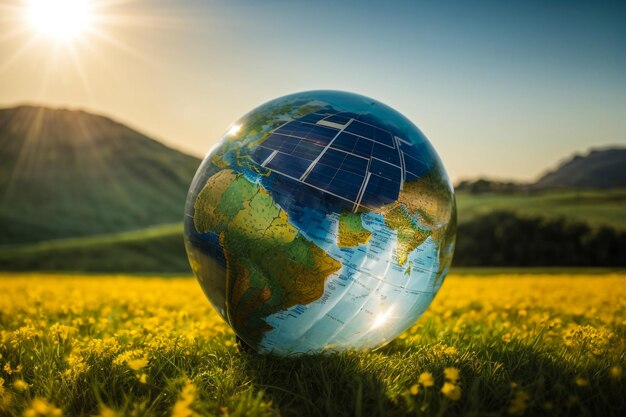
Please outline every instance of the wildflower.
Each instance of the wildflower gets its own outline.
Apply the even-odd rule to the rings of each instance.
[[[409,389],[410,394],[413,395],[417,395],[419,392],[419,388],[418,384],[413,384]]]
[[[172,410],[172,417],[193,417],[197,415],[193,409],[192,410],[192,405],[195,400],[197,392],[196,387],[191,381],[187,380],[180,393],[179,397]]]
[[[67,378],[73,381],[80,375],[87,371],[89,369],[89,365],[86,364],[82,355],[73,353],[68,356],[67,361],[68,366],[64,373]]]
[[[148,383],[147,382],[147,374],[145,373],[143,373],[137,376],[140,382],[144,384]]]
[[[576,377],[575,380],[576,385],[580,387],[585,387],[589,385],[589,381],[585,378],[581,377]]]
[[[453,346],[449,346],[444,349],[444,354],[448,356],[453,356],[457,354],[458,353],[456,348]]]
[[[441,391],[445,396],[454,401],[459,400],[461,396],[461,391],[460,386],[450,382],[445,382],[441,390]]]
[[[510,343],[512,339],[512,337],[511,333],[507,333],[502,336],[502,342],[506,344]]]
[[[32,401],[30,406],[24,413],[24,417],[61,417],[62,413],[60,409],[49,403],[43,399],[37,398]]]
[[[99,415],[96,417],[118,417],[118,413],[112,409],[108,407],[104,406],[101,406]]]
[[[14,381],[13,386],[17,391],[21,392],[25,391],[29,389],[29,384],[25,382],[25,381],[21,379],[18,379]]]
[[[508,413],[512,415],[523,415],[527,407],[527,403],[529,399],[529,395],[522,391],[518,391],[508,407]]]
[[[459,378],[459,370],[455,368],[451,367],[447,367],[449,368],[445,368],[444,373],[445,378],[452,384],[456,384]]]
[[[136,359],[129,360],[127,363],[129,367],[133,370],[138,371],[142,369],[147,366],[148,362],[148,360],[147,356],[146,356]]]
[[[430,372],[424,372],[420,374],[418,381],[423,387],[430,387],[434,385],[434,381],[433,376]]]
[[[609,373],[610,378],[614,380],[618,380],[621,379],[622,375],[622,368],[618,366],[614,366],[610,368]]]

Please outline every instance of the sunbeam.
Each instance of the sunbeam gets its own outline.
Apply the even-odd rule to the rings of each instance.
[[[11,3],[0,5],[0,20],[4,26],[0,38],[0,44],[11,44],[14,49],[0,63],[0,74],[19,61],[28,57],[39,57],[45,61],[40,72],[41,80],[40,94],[44,96],[52,80],[59,79],[57,72],[63,67],[62,62],[67,62],[74,67],[77,83],[91,102],[93,98],[85,57],[95,57],[105,68],[108,63],[105,52],[112,49],[119,51],[150,66],[157,65],[139,50],[131,46],[126,38],[122,38],[121,34],[126,29],[134,29],[138,27],[161,28],[173,25],[176,19],[168,16],[148,15],[133,4],[138,0],[15,0]]]

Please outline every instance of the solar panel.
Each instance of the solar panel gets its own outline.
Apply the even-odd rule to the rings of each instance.
[[[337,130],[315,125],[317,126],[312,126],[311,130],[305,135],[305,138],[320,144],[326,145],[336,136],[338,132]]]
[[[368,158],[371,156],[374,143],[370,140],[362,138],[359,138],[356,143],[354,147],[352,152],[358,155]]]
[[[347,154],[339,169],[342,171],[345,171],[359,174],[363,177],[365,174],[366,169],[367,171],[368,162],[366,159],[356,156]]]
[[[386,145],[390,147],[395,147],[392,135],[388,132],[384,130],[375,127],[371,125],[359,122],[355,120],[346,127],[346,131],[369,139],[382,144]]]
[[[393,181],[399,184],[401,180],[401,169],[398,167],[379,160],[374,158],[371,161],[369,171],[374,174],[379,176]]]
[[[310,184],[321,188],[325,188],[332,180],[336,174],[339,168],[334,167],[330,167],[319,163],[315,165],[315,166],[305,179],[305,182]]]
[[[333,167],[340,167],[344,160],[347,155],[347,153],[337,150],[329,148],[319,160],[318,164],[321,164]]]
[[[363,178],[362,176],[360,177],[353,174],[348,173],[346,174],[342,174],[342,176],[337,176],[333,179],[329,185],[324,188],[325,190],[337,195],[338,195],[351,201],[355,201],[357,197]],[[359,177],[361,181],[358,181]]]
[[[292,153],[294,155],[306,159],[313,160],[323,151],[323,147],[307,141],[305,140],[300,140],[298,144],[294,149]]]
[[[298,143],[298,140],[291,137],[278,134],[273,134],[263,142],[262,142],[260,146],[273,150],[277,150],[286,153],[291,153]]]
[[[370,175],[366,188],[361,200],[361,204],[370,207],[379,207],[382,205],[393,203],[397,200],[399,193],[399,189],[398,185],[391,181],[376,175]]]
[[[398,166],[400,166],[400,159],[399,154],[397,149],[393,149],[375,142],[372,153],[372,156]]]
[[[331,109],[322,109],[315,113],[310,113],[297,120],[289,122],[280,127],[254,151],[253,158],[260,164],[269,159],[265,167],[315,188],[332,201],[343,201],[342,206],[353,208],[358,204],[372,208],[391,203],[397,200],[403,177],[407,182],[417,178],[429,169],[430,151],[427,144],[410,144],[397,139],[390,133],[388,128],[382,129],[375,126],[379,121],[366,113],[362,115],[345,112],[338,113]],[[363,194],[359,197],[363,184],[367,181]],[[315,124],[321,121],[328,122],[328,125]],[[361,120],[366,120],[372,124],[365,123]],[[272,156],[273,151],[279,152]]]
[[[310,113],[298,119],[298,121],[304,122],[313,123],[313,124],[326,117],[326,114],[314,113]]]
[[[285,154],[278,152],[266,166],[268,168],[280,173],[288,175],[295,178],[299,178],[303,174],[310,164],[310,160],[301,158],[291,155]]]
[[[273,152],[273,150],[259,146],[259,148],[258,146],[254,152],[253,157],[253,158],[257,163],[262,164]]]
[[[332,147],[335,148],[344,150],[351,153],[358,140],[358,137],[353,135],[342,132],[337,137],[333,142]]]
[[[342,115],[332,115],[334,116],[330,116],[323,120],[344,125],[349,122],[350,118],[351,117],[346,117]]]
[[[409,155],[405,154],[404,159],[405,167],[406,171],[409,171],[415,175],[419,176],[428,171],[428,165],[421,161],[416,159]]]

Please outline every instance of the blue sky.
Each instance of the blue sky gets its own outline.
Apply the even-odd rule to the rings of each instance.
[[[87,38],[74,48],[81,68],[61,60],[52,65],[43,41],[0,69],[0,105],[7,106],[25,101],[84,108],[110,115],[183,150],[203,155],[233,120],[264,101],[300,90],[339,89],[367,95],[391,105],[414,121],[427,135],[441,155],[453,179],[484,175],[500,178],[531,179],[573,152],[611,144],[626,144],[626,2],[512,2],[506,1],[434,2],[228,1],[150,1],[115,2],[101,12],[128,16],[126,20],[104,27],[122,46]],[[28,38],[25,34],[0,42],[0,56],[12,56]]]

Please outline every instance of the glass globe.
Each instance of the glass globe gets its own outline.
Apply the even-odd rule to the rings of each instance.
[[[422,132],[403,115],[376,100],[350,93],[334,91],[310,91],[278,98],[259,106],[234,123],[200,165],[189,190],[185,212],[185,243],[191,267],[207,298],[243,341],[257,352],[284,355],[376,348],[388,343],[414,323],[427,308],[440,287],[451,263],[456,231],[456,209],[453,189],[440,158]]]

